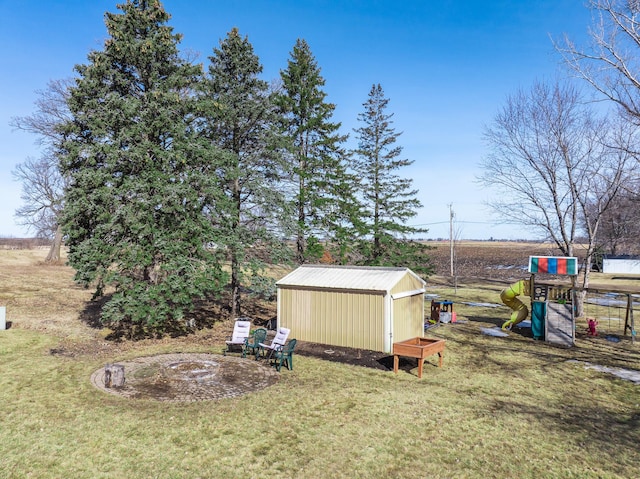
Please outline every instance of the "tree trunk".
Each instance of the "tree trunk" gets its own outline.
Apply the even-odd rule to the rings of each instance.
[[[56,231],[54,238],[47,256],[45,259],[45,263],[56,263],[60,261],[61,257],[62,230],[60,225],[58,225]]]
[[[587,289],[589,285],[591,265],[592,261],[592,247],[590,243],[586,258],[584,264],[582,273],[581,290],[580,292],[576,294],[575,317],[584,317],[584,304],[586,299],[587,293]],[[577,282],[577,276],[573,281],[575,287]]]
[[[115,388],[124,386],[125,378],[125,370],[124,365],[114,364],[106,364],[105,369],[104,378],[104,382],[105,388],[115,387]]]
[[[230,303],[232,317],[239,317],[240,315],[241,304],[240,293],[240,287],[239,270],[240,266],[235,249],[232,251],[231,264],[231,305]]]
[[[298,206],[298,222],[297,229],[296,252],[296,259],[299,264],[303,264],[305,261],[305,223],[306,219],[303,201],[301,194]],[[301,188],[303,187],[301,182]]]
[[[305,210],[307,194],[304,174],[306,174],[306,161],[303,155],[298,158],[298,166],[300,170],[298,181],[298,195],[297,199],[298,219],[297,229],[296,252],[296,259],[299,264],[303,264],[305,261],[305,239],[306,217]],[[303,144],[305,143],[303,139]]]
[[[240,270],[241,266],[240,256],[242,249],[242,245],[245,240],[240,238],[241,232],[240,228],[242,203],[241,198],[241,187],[238,179],[236,178],[231,185],[232,189],[233,199],[236,210],[234,215],[232,227],[233,235],[233,242],[230,249],[231,259],[231,301],[230,308],[232,317],[239,317],[241,307],[240,290],[241,274]],[[239,152],[235,153],[239,156]]]
[[[576,302],[575,309],[575,316],[576,318],[580,318],[584,316],[584,305],[586,297],[587,292],[583,290],[583,291],[576,292],[575,297]]]

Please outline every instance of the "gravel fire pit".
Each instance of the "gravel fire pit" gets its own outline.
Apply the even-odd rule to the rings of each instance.
[[[125,366],[125,384],[121,387],[105,388],[105,369],[101,368],[93,373],[91,377],[92,384],[99,389],[108,393],[134,399],[149,399],[161,401],[188,402],[212,400],[235,397],[266,388],[277,381],[279,374],[270,366],[249,358],[243,358],[210,354],[176,353],[144,357],[117,363]]]

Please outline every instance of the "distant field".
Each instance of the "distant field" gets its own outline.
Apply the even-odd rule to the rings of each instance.
[[[552,245],[543,243],[476,241],[464,241],[454,243],[454,260],[455,274],[462,278],[491,278],[495,279],[519,277],[528,266],[529,256],[534,255],[542,255],[551,256],[559,254],[559,250]],[[449,276],[451,267],[451,250],[449,242],[427,242],[435,248],[429,254],[432,259],[438,275]]]

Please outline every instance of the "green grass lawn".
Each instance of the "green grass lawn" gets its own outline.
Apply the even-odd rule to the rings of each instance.
[[[403,360],[399,374],[296,356],[295,371],[284,371],[276,386],[236,399],[185,404],[123,399],[93,388],[88,377],[104,363],[88,358],[67,358],[49,354],[57,341],[38,332],[11,330],[0,333],[0,391],[1,405],[0,453],[2,478],[113,478],[134,478],[301,477],[324,478],[527,477],[568,478],[637,477],[640,442],[640,386],[568,362],[575,352],[520,338],[493,338],[476,333],[472,324],[441,326],[429,335],[447,339],[444,368],[439,369],[435,357],[427,362],[422,381],[416,378],[415,363]],[[615,346],[598,356],[579,351],[593,362],[610,361],[616,355]],[[136,355],[171,351],[171,346],[139,348]],[[625,351],[637,364],[638,356]]]
[[[44,315],[30,317],[29,306],[16,299],[11,303],[13,328],[0,332],[0,479],[11,478],[551,478],[638,478],[640,451],[640,385],[584,367],[584,362],[640,370],[640,348],[626,340],[614,344],[603,338],[580,338],[574,348],[565,349],[532,339],[517,330],[504,339],[483,335],[479,328],[502,324],[510,311],[505,307],[496,308],[464,306],[464,301],[495,302],[500,286],[469,284],[452,289],[430,285],[428,290],[455,301],[460,322],[429,329],[427,336],[447,339],[443,369],[437,367],[437,357],[427,358],[422,379],[417,379],[416,360],[401,360],[400,373],[333,362],[295,355],[295,371],[284,370],[276,385],[239,398],[190,403],[170,403],[125,398],[100,391],[90,384],[90,375],[106,363],[167,352],[221,352],[222,344],[170,340],[140,342],[98,353],[52,354],[62,344],[95,341],[96,333],[77,323],[77,313],[57,306],[55,323]]]

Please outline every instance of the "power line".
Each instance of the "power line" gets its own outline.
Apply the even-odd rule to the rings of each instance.
[[[438,225],[443,224],[448,224],[451,222],[448,220],[446,221],[434,222],[430,223],[426,223],[410,225],[410,226],[414,227],[423,226]],[[487,224],[491,225],[496,224],[491,222],[471,221],[460,221],[456,220],[455,223],[458,224]]]

